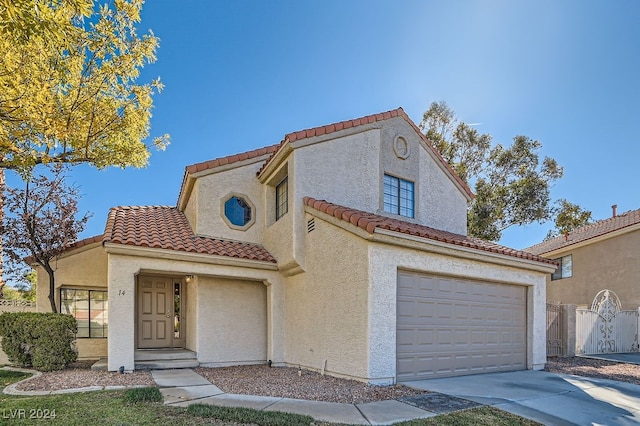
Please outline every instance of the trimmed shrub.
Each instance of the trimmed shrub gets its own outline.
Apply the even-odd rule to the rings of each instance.
[[[0,335],[2,339],[2,348],[10,361],[24,367],[32,367],[40,371],[47,371],[60,370],[77,359],[77,353],[73,346],[77,325],[76,321],[71,315],[52,313],[15,312],[0,313]]]

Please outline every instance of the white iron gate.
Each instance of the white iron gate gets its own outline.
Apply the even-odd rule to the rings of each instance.
[[[617,295],[611,290],[602,290],[595,297],[590,309],[576,309],[576,354],[590,354],[639,352],[638,337],[640,326],[640,308],[633,310],[621,310],[621,305]]]

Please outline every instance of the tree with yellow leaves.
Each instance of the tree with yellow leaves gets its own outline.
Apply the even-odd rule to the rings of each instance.
[[[145,64],[154,62],[158,39],[151,32],[139,37],[135,27],[139,22],[143,0],[118,0],[102,5],[94,12],[94,2],[89,0],[4,0],[0,6],[0,167],[27,173],[38,164],[61,163],[89,163],[101,168],[112,165],[141,167],[147,164],[149,151],[144,139],[148,138],[153,96],[163,88],[158,79],[144,85],[137,83],[140,71]],[[154,139],[153,145],[163,148],[169,140],[167,135]]]
[[[158,39],[152,32],[139,36],[137,32],[143,0],[113,0],[101,5],[94,0],[0,0],[0,216],[4,191],[4,169],[10,169],[27,178],[37,165],[89,163],[99,168],[111,166],[128,167],[144,167],[148,162],[150,144],[163,150],[170,140],[167,134],[148,142],[153,96],[163,90],[159,79],[143,84],[137,82],[141,70],[146,64],[155,62]],[[3,285],[0,277],[0,298]]]

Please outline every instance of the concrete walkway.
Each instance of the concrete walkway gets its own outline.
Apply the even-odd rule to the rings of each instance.
[[[451,395],[489,405],[548,425],[640,425],[640,386],[617,381],[598,379],[528,370],[515,372],[486,374],[420,381],[407,383],[410,386]]]
[[[308,415],[319,421],[338,423],[374,425],[390,424],[402,421],[432,417],[438,414],[395,400],[391,400],[359,404],[344,404],[283,398],[233,394],[227,394],[190,369],[180,369],[178,370],[153,370],[152,374],[164,397],[164,403],[168,405],[185,407],[192,404],[209,404],[218,406],[241,407],[267,411],[278,411]]]
[[[152,375],[163,395],[165,405],[186,406],[197,403],[235,407],[243,407],[269,411],[280,411],[308,415],[319,421],[340,423],[380,425],[415,419],[432,417],[443,412],[440,408],[458,409],[469,408],[470,404],[489,405],[549,425],[640,425],[640,386],[622,382],[535,371],[522,371],[426,380],[405,383],[410,386],[434,392],[423,396],[407,398],[405,402],[391,400],[360,404],[343,404],[282,398],[232,394],[227,394],[191,369],[153,370]],[[16,395],[38,395],[92,391],[104,389],[120,389],[124,387],[95,387],[42,392],[38,391],[17,391],[16,384],[4,388],[4,393]],[[4,367],[8,369],[39,374],[35,371]]]

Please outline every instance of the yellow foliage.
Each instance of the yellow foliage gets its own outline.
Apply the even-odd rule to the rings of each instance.
[[[135,24],[139,21],[143,0],[118,0],[103,6],[93,15],[94,0],[0,0],[0,156],[0,167],[27,172],[35,165],[56,162],[74,163],[89,162],[100,168],[111,165],[141,167],[147,164],[150,151],[144,141],[148,136],[154,94],[163,89],[159,79],[143,85],[136,82],[142,66],[154,62],[159,39],[150,32],[140,37],[136,32]],[[153,146],[164,148],[169,140],[167,134],[152,141]]]

